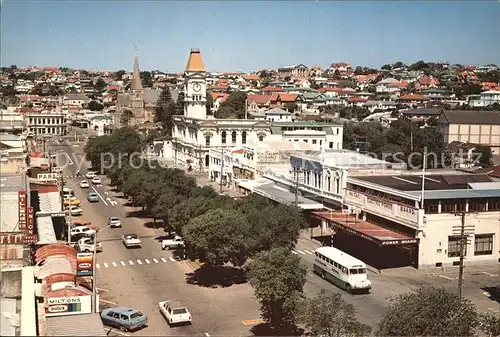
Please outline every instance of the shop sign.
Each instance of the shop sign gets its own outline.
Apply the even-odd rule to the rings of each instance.
[[[55,173],[41,173],[43,174],[38,174],[37,177],[38,180],[47,182],[50,181],[57,181],[59,177],[59,174]]]
[[[66,297],[50,298],[47,299],[47,305],[45,308],[45,314],[47,317],[54,316],[59,316],[80,314],[91,313],[91,296],[85,296]]]
[[[93,257],[93,253],[78,253],[77,256],[77,276],[93,276],[93,264],[94,262]]]
[[[19,191],[18,194],[18,218],[19,230],[24,232],[27,228],[27,216],[26,212],[27,202],[27,196],[25,191]]]
[[[35,234],[34,231],[34,211],[33,207],[28,207],[28,211],[27,230],[27,234],[31,236]]]

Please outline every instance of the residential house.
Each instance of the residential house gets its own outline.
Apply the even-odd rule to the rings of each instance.
[[[438,88],[440,86],[440,82],[439,78],[435,78],[431,76],[424,76],[426,75],[419,77],[415,85],[415,89],[419,91]]]
[[[295,83],[301,88],[310,88],[311,86],[311,82],[308,80],[306,79],[302,79]]]
[[[449,91],[445,89],[427,89],[420,92],[424,95],[424,97],[431,101],[441,101],[445,100],[449,98]]]
[[[467,101],[469,106],[474,107],[484,107],[492,105],[496,103],[496,104],[500,104],[500,90],[498,91],[486,91],[482,92],[478,95],[472,95],[468,96]]]
[[[254,114],[262,112],[269,109],[271,105],[271,99],[272,95],[249,94],[247,97],[247,110],[250,114]]]
[[[334,75],[337,71],[341,74],[347,73],[347,72],[351,70],[351,65],[347,63],[343,62],[339,62],[341,63],[332,63],[330,66],[327,71],[329,75]]]
[[[309,78],[309,70],[306,65],[300,64],[298,65],[288,66],[277,69],[280,76],[280,77],[284,78],[288,76],[292,79],[302,79]]]
[[[490,82],[485,82],[481,83],[483,90],[487,91],[492,90],[500,90],[500,83]]]
[[[441,110],[434,109],[430,109],[425,107],[418,107],[420,108],[410,109],[402,112],[402,115],[410,119],[421,120],[426,120],[433,117],[438,119],[441,114]]]
[[[272,86],[268,86],[261,89],[261,90],[263,94],[273,94],[283,92],[285,92],[286,91],[282,88]]]
[[[9,108],[5,110],[1,109],[0,112],[0,131],[1,133],[5,132],[10,133],[18,133],[22,132],[25,128],[24,118],[23,114],[18,111],[14,108]]]
[[[428,101],[428,99],[422,95],[410,93],[410,94],[403,95],[399,97],[398,97],[397,101],[402,104],[407,105],[412,107],[418,105],[422,104]]]
[[[397,80],[393,78],[388,78],[381,81],[376,84],[376,92],[379,93],[398,93],[402,91],[403,90],[407,89],[408,85],[408,82],[403,80]]]
[[[230,94],[220,93],[211,93],[212,99],[213,99],[213,103],[211,109],[212,113],[214,113],[219,109],[221,104],[226,100],[229,95]]]
[[[438,119],[437,126],[444,136],[444,141],[448,144],[454,141],[467,142],[489,146],[496,154],[500,153],[500,111],[472,111],[450,110],[444,110]]]
[[[292,122],[293,120],[293,113],[282,109],[277,107],[276,107],[265,112],[265,119],[271,122]]]
[[[397,103],[392,101],[390,101],[368,100],[363,106],[369,110],[372,114],[378,110],[384,111],[397,109],[396,108]]]
[[[280,93],[272,95],[271,100],[271,105],[283,108],[290,112],[300,111],[305,100],[302,95],[283,93]]]
[[[63,105],[67,107],[74,106],[82,107],[83,105],[88,104],[91,100],[90,98],[84,95],[69,93],[63,98]]]
[[[363,107],[366,102],[368,102],[368,98],[357,96],[352,96],[348,98],[347,103],[348,101],[348,106],[353,107]]]

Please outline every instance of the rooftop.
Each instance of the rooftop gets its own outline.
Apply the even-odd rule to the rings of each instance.
[[[47,317],[46,322],[47,327],[46,336],[107,336],[99,313],[93,313],[91,314],[87,314],[63,316]]]
[[[452,110],[445,110],[439,118],[445,120],[450,124],[473,124],[496,125],[500,125],[500,111],[474,111]]]
[[[190,71],[193,72],[199,71],[203,72],[205,71],[205,67],[203,61],[201,57],[200,50],[198,49],[191,49],[191,50],[186,68],[186,71]]]
[[[383,168],[391,166],[391,163],[354,151],[346,150],[329,150],[322,152],[317,152],[313,154],[301,154],[295,155],[296,158],[300,158],[310,162],[313,167],[315,163],[331,167],[337,167],[349,169],[370,168],[376,167]]]

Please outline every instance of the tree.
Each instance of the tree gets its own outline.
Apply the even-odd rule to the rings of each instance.
[[[123,111],[121,118],[123,124],[128,125],[130,121],[133,116],[133,112],[130,110],[127,109]]]
[[[112,74],[112,78],[117,81],[121,81],[122,80],[122,76],[126,73],[125,70],[120,70]]]
[[[239,91],[235,91],[230,94],[227,98],[220,106],[218,110],[214,114],[215,118],[222,118],[220,119],[229,118],[234,118],[232,119],[241,118],[245,118],[245,109],[247,94]]]
[[[391,70],[392,68],[390,64],[386,64],[382,66],[381,69],[386,70]]]
[[[184,113],[184,93],[180,92],[178,96],[177,102],[176,102],[174,110],[176,115],[183,115]]]
[[[478,325],[478,315],[476,309],[469,299],[461,298],[456,294],[450,293],[443,289],[439,289],[431,287],[422,287],[414,293],[409,293],[400,295],[390,300],[389,306],[379,325],[376,335],[379,336],[473,336]]]
[[[475,152],[478,164],[484,167],[491,167],[493,163],[492,162],[493,153],[490,147],[480,145],[475,147]]]
[[[213,115],[212,109],[214,101],[213,98],[213,96],[209,94],[209,95],[206,96],[206,114],[209,115]]]
[[[92,111],[100,111],[104,109],[104,105],[97,101],[93,100],[92,101],[88,103],[88,108]]]
[[[193,252],[194,252],[202,259],[212,266],[218,268],[229,262],[236,266],[241,266],[245,261],[247,256],[249,244],[249,229],[248,222],[245,216],[235,210],[214,209],[207,212],[191,220],[183,230],[183,236],[186,243]]]
[[[148,88],[152,87],[154,80],[153,82],[153,78],[151,72],[147,71],[143,71],[141,72],[140,73],[140,77],[142,81],[142,85],[147,88]]]
[[[94,90],[98,93],[100,94],[105,91],[105,90],[107,86],[106,82],[101,78],[99,77],[95,83],[94,84]]]
[[[479,315],[479,328],[489,337],[493,337],[500,336],[500,316],[488,313],[484,313]]]
[[[322,289],[318,296],[313,299],[305,299],[299,314],[299,322],[305,325],[312,336],[335,336],[339,337],[356,336],[369,336],[371,332],[371,327],[358,322],[355,316],[355,311],[354,306],[343,300],[340,294],[336,293],[329,293]]]
[[[248,280],[254,289],[256,298],[259,300],[261,308],[261,315],[271,328],[278,332],[288,332],[294,330],[299,306],[303,297],[303,288],[306,278],[306,269],[300,262],[300,258],[292,254],[288,248],[278,248],[259,253],[245,265]]]
[[[155,109],[155,121],[161,123],[163,128],[168,136],[172,135],[173,120],[173,116],[175,112],[175,103],[173,102],[171,93],[169,88],[166,85],[162,90],[159,96]]]
[[[409,66],[409,70],[418,71],[422,70],[426,68],[428,68],[428,64],[423,61],[424,60],[419,60],[419,61]]]

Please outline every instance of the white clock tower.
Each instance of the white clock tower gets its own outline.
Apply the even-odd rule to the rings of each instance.
[[[207,118],[206,113],[206,73],[199,49],[191,49],[190,55],[188,61],[185,72],[184,101],[184,117],[194,119],[203,120]]]

